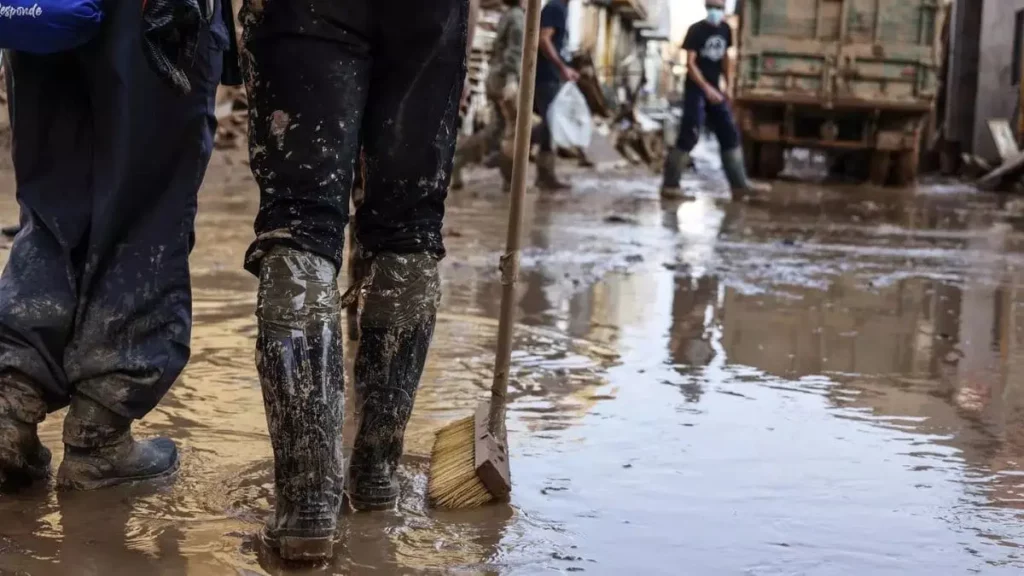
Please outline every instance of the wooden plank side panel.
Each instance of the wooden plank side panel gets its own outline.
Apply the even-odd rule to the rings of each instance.
[[[820,0],[750,0],[750,9],[756,12],[755,16],[757,25],[753,30],[753,35],[760,36],[772,36],[794,38],[815,38],[817,26],[816,6]]]

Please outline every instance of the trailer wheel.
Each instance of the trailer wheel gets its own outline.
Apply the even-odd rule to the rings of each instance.
[[[896,154],[892,167],[890,182],[893,186],[904,187],[913,185],[917,179],[919,163],[919,155],[917,149],[911,149],[902,151]]]
[[[785,156],[783,147],[779,143],[771,142],[769,143],[762,143],[760,147],[758,162],[759,168],[757,177],[765,179],[776,179],[785,167]]]
[[[868,179],[871,184],[877,186],[883,186],[887,184],[892,162],[892,154],[886,151],[873,150],[871,153],[869,164]]]

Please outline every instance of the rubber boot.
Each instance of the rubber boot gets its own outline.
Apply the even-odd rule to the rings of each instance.
[[[760,193],[770,191],[770,186],[762,183],[754,183],[748,179],[745,168],[742,148],[738,146],[732,149],[721,151],[721,157],[722,167],[730,186],[733,201],[747,201],[754,198]]]
[[[539,189],[547,191],[553,191],[566,190],[572,187],[569,184],[558,180],[555,170],[556,162],[556,154],[552,151],[542,151],[536,156],[537,172],[536,185]]]
[[[76,395],[72,399],[63,427],[64,457],[57,474],[57,488],[64,490],[92,490],[130,483],[168,478],[177,472],[179,464],[177,448],[172,440],[162,437],[136,441],[131,434],[131,420],[106,408],[86,396]]]
[[[342,356],[340,300],[334,263],[320,256],[286,247],[275,247],[262,259],[257,307],[258,329],[256,362],[261,384],[275,464],[275,510],[263,531],[264,541],[286,560],[319,561],[332,557],[337,532],[344,477],[342,446],[343,390],[344,365]]]
[[[437,259],[429,254],[399,254],[383,253],[375,257],[366,291],[361,322],[362,336],[355,366],[355,374],[361,419],[349,469],[347,492],[349,501],[356,510],[376,510],[394,507],[399,495],[397,476],[398,464],[403,451],[404,432],[411,413],[434,327],[440,298],[440,284]]]
[[[683,172],[690,162],[689,153],[674,147],[669,150],[664,164],[663,175],[663,181],[660,193],[662,199],[671,200],[683,200],[692,199],[680,186],[680,182]]]
[[[46,416],[46,405],[34,387],[27,381],[12,375],[0,377],[0,489],[15,489],[27,486],[34,481],[43,479],[48,475],[51,458],[50,451],[40,443],[37,433],[37,426]]]

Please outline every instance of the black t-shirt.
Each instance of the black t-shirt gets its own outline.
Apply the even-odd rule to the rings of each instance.
[[[697,53],[697,65],[703,76],[713,87],[717,88],[722,73],[723,61],[728,48],[732,46],[732,32],[728,24],[724,22],[714,25],[705,19],[694,24],[689,28],[683,43],[683,47],[687,52],[692,51]],[[686,83],[695,84],[688,75]]]
[[[567,5],[565,0],[550,0],[541,11],[540,29],[549,28],[555,29],[551,40],[555,49],[561,58],[567,35]],[[560,82],[559,66],[547,58],[547,54],[541,51],[538,58],[536,79],[537,83],[550,82]]]

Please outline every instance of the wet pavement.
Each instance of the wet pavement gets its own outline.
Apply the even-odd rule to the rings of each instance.
[[[401,505],[396,512],[346,516],[344,545],[332,566],[300,571],[279,566],[252,539],[271,506],[273,464],[253,361],[255,281],[240,268],[258,198],[238,156],[218,156],[202,193],[193,268],[196,300],[192,363],[160,407],[136,431],[171,435],[182,445],[183,470],[174,486],[57,495],[49,485],[0,500],[0,574],[62,575],[387,574],[692,574],[697,575],[1020,574],[1024,566],[1024,245],[1023,223],[991,197],[941,183],[903,191],[779,183],[766,205],[729,205],[723,181],[687,177],[699,199],[682,204],[658,201],[655,175],[633,172],[575,173],[572,194],[529,198],[510,418],[514,488],[512,503],[465,512],[434,512],[423,506],[432,431],[469,411],[489,385],[500,293],[495,263],[503,245],[506,198],[492,174],[472,172],[467,190],[453,194],[446,233],[450,253],[444,264],[445,301],[408,438]],[[1,173],[0,214],[13,219],[11,174]],[[43,425],[43,441],[59,448],[61,413]],[[708,174],[712,166],[698,157],[698,168]],[[1,241],[0,262],[11,242]]]

